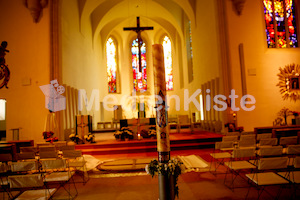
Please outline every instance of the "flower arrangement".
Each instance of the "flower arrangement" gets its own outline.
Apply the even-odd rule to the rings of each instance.
[[[84,136],[84,138],[87,142],[91,143],[95,143],[95,135],[91,133],[89,133],[89,134]]]
[[[80,144],[79,143],[81,140],[78,135],[77,135],[73,133],[69,135],[70,140],[76,143],[76,144]]]
[[[43,137],[46,141],[47,142],[53,143],[54,141],[58,141],[58,138],[57,137],[53,137],[54,133],[51,131],[44,131],[43,133]]]
[[[287,108],[283,107],[285,108],[283,108],[279,111],[277,115],[283,118],[284,118],[285,122],[284,126],[285,125],[287,125],[287,117],[293,115],[292,112],[293,111],[291,111]]]
[[[130,128],[126,127],[122,127],[121,129],[116,131],[114,134],[115,138],[118,139],[124,140],[126,139],[124,138],[133,139],[133,132]]]
[[[179,190],[177,183],[179,175],[183,172],[184,169],[183,164],[179,159],[175,158],[168,160],[168,163],[161,163],[154,159],[145,167],[145,171],[152,176],[152,178],[156,175],[160,174],[170,177],[171,175],[174,176],[175,184],[174,182],[174,186],[175,194],[178,198]]]

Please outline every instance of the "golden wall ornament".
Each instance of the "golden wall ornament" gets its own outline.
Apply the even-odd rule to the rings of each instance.
[[[31,16],[32,16],[35,23],[39,23],[38,22],[40,19],[41,13],[44,7],[45,8],[48,4],[48,0],[23,0],[23,3],[25,7],[29,9]]]
[[[284,100],[289,99],[295,101],[300,99],[300,65],[293,64],[287,65],[283,68],[280,67],[279,70],[281,72],[276,75],[279,77],[279,83],[275,86],[277,86],[280,88],[280,92]]]

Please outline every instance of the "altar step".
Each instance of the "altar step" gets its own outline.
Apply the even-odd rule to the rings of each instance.
[[[82,150],[83,154],[96,155],[126,154],[137,153],[157,152],[157,139],[141,139],[143,140],[119,141],[114,141],[92,144],[75,145],[77,150]],[[190,139],[185,137],[181,138],[177,135],[175,139],[170,139],[171,151],[180,150],[202,149],[205,148],[214,148],[215,142],[222,140],[222,135],[218,134],[211,137],[203,136],[197,136],[193,135]]]

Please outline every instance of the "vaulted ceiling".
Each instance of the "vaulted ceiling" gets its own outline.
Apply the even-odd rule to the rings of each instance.
[[[136,26],[136,17],[140,15],[141,26],[154,26],[156,30],[162,29],[169,34],[173,36],[176,32],[182,39],[184,31],[183,20],[186,16],[193,24],[195,21],[195,14],[196,0],[144,0],[77,0],[79,9],[81,30],[84,34],[85,27],[91,27],[94,40],[100,34],[101,38],[105,40],[112,31],[117,30],[121,30],[125,27],[132,26]]]

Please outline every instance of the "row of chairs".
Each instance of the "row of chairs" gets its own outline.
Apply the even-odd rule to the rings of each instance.
[[[234,182],[238,176],[243,177],[241,172],[246,170],[250,172],[244,174],[248,181],[254,186],[258,189],[258,199],[266,186],[272,185],[293,184],[295,190],[293,194],[296,192],[297,186],[300,182],[300,171],[296,171],[300,169],[300,159],[299,155],[300,145],[290,145],[287,152],[290,153],[284,156],[278,157],[283,154],[277,150],[280,148],[268,147],[264,147],[263,149],[269,148],[267,152],[262,154],[263,150],[258,153],[254,147],[234,149],[230,158],[228,162],[223,162],[227,169],[226,175],[223,183],[232,189],[236,188]],[[227,185],[227,177],[229,173],[232,175],[231,181]],[[246,197],[247,199],[251,187],[250,186]],[[280,196],[280,192],[276,195]],[[268,170],[268,173],[263,171]],[[277,173],[278,170],[282,170],[281,171]],[[269,153],[273,150],[273,153]]]
[[[70,160],[65,158],[61,159],[55,159],[57,158],[50,159],[28,160],[24,160],[16,162],[6,161],[10,154],[2,154],[0,157],[1,162],[0,167],[1,179],[1,187],[3,191],[3,198],[6,192],[10,200],[15,198],[22,199],[35,199],[40,198],[47,199],[51,197],[58,189],[62,187],[68,193],[69,199],[76,197],[78,193],[75,184],[73,177],[74,173]],[[70,185],[72,180],[72,184],[75,190],[75,194],[71,194]],[[20,191],[16,196],[12,194],[13,191]],[[49,188],[53,185],[58,185],[58,187]],[[67,189],[66,184],[68,183],[69,187]],[[40,190],[36,190],[37,187]]]
[[[239,144],[237,145],[243,147],[252,146],[274,146],[278,145],[278,139],[276,138],[271,138],[271,134],[261,134],[257,135],[251,134],[251,135],[231,136],[223,136],[222,138],[222,142],[233,142]],[[285,146],[298,144],[298,137],[296,136],[291,136],[287,137],[281,137],[279,141],[279,145]]]

